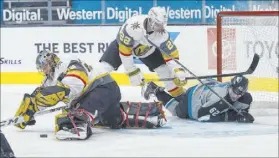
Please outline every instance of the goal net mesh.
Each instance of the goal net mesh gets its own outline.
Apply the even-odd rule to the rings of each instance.
[[[219,39],[221,41],[217,41],[221,46],[219,52],[222,56],[219,61],[218,65],[221,66],[221,71],[218,73],[240,72],[246,71],[252,61],[254,53],[260,54],[260,60],[258,66],[252,75],[246,75],[249,79],[249,90],[252,94],[254,100],[253,107],[267,108],[278,108],[278,77],[279,73],[278,62],[279,53],[278,42],[278,12],[268,12],[265,14],[258,12],[242,14],[242,13],[230,15],[222,14],[220,19],[219,26]]]

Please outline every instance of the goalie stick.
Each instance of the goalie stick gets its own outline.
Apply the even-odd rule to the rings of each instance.
[[[15,117],[1,121],[1,126],[0,126],[1,128],[6,126],[13,125],[24,122],[24,120],[23,116],[17,116],[19,117]],[[60,107],[54,108],[47,110],[41,111],[34,114],[34,117],[43,115],[54,112],[64,109],[68,108],[68,105],[64,105],[66,106],[62,106]]]
[[[200,79],[212,78],[221,77],[227,77],[232,76],[243,75],[252,74],[255,70],[259,62],[260,57],[259,56],[258,54],[254,54],[254,56],[250,66],[245,72],[233,73],[224,74],[210,75],[203,76],[189,77],[184,78],[187,80],[191,80],[199,78]],[[155,81],[153,82],[160,81],[171,81],[175,79],[176,78],[163,78],[159,79],[144,79],[142,80],[146,82]]]

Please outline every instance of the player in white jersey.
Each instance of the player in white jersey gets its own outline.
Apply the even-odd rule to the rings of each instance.
[[[172,58],[177,59],[179,58],[178,50],[176,46],[170,38],[168,31],[166,29],[168,18],[165,9],[161,7],[154,7],[149,10],[148,15],[142,15],[134,16],[128,19],[121,27],[117,35],[116,39],[112,42],[104,53],[100,60],[102,66],[106,72],[110,72],[118,69],[121,64],[123,64],[125,70],[129,77],[131,84],[135,86],[142,85],[143,76],[140,69],[136,66],[133,60],[133,56],[137,57],[148,67],[150,71],[154,72],[154,71],[158,74],[160,78],[176,78],[172,81],[165,81],[165,85],[167,90],[172,96],[176,97],[182,94],[183,90],[182,86],[186,84],[185,78],[187,74],[179,65],[172,60]]]
[[[143,127],[151,128],[163,125],[164,121],[158,108],[155,106],[150,107],[146,104],[141,104],[142,108],[133,105],[120,102],[121,98],[120,88],[108,73],[102,73],[95,69],[91,66],[79,60],[72,60],[68,62],[62,62],[56,54],[43,50],[38,54],[36,62],[37,69],[45,75],[44,83],[31,94],[25,94],[21,104],[15,115],[16,116],[23,116],[25,122],[15,125],[23,130],[28,125],[34,125],[36,122],[34,116],[35,113],[45,109],[46,108],[55,106],[59,102],[63,102],[69,105],[69,109],[65,110],[60,114],[56,115],[55,120],[55,134],[58,139],[86,139],[90,137],[92,133],[91,127],[98,123],[100,125],[107,126],[113,129],[124,128],[128,125],[132,127],[140,125]]]
[[[229,82],[222,83],[212,79],[209,79],[203,82],[211,88],[218,94],[232,105],[236,109],[240,111],[240,114],[239,114],[223,101],[218,97],[207,87],[201,84],[199,84],[189,88],[183,95],[183,97],[176,98],[172,97],[164,91],[162,87],[158,87],[157,85],[152,82],[147,85],[145,90],[143,93],[144,97],[148,100],[151,95],[155,95],[172,114],[180,118],[209,122],[235,121],[239,122],[252,123],[254,120],[253,116],[249,113],[249,109],[253,99],[251,95],[248,91],[247,93],[248,85],[248,79],[243,76],[236,76]]]

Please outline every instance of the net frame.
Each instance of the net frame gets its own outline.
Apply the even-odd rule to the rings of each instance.
[[[231,17],[240,16],[238,17],[245,16],[279,16],[279,11],[222,11],[217,14],[217,74],[222,74],[223,72],[222,67],[223,69],[223,62],[222,58],[223,52],[222,54],[223,49],[222,47],[223,43],[222,36],[223,31],[222,18],[225,17]],[[217,79],[218,81],[222,82],[222,77],[218,77]]]

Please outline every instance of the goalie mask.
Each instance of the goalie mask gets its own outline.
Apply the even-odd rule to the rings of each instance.
[[[238,99],[246,93],[248,89],[248,83],[249,83],[247,78],[243,76],[236,76],[231,79],[231,84],[228,90],[229,90],[229,94],[232,100],[232,101],[236,101]]]
[[[43,72],[44,74],[44,75],[52,77],[51,76],[51,75],[54,71],[56,66],[57,66],[60,61],[60,59],[56,54],[52,53],[51,52],[47,50],[42,50],[44,51],[40,51],[36,59],[36,65],[37,69],[39,72]]]
[[[165,29],[166,28],[168,19],[167,14],[164,8],[162,7],[154,7],[150,9],[148,13],[148,23],[151,30],[157,32],[163,32]]]

